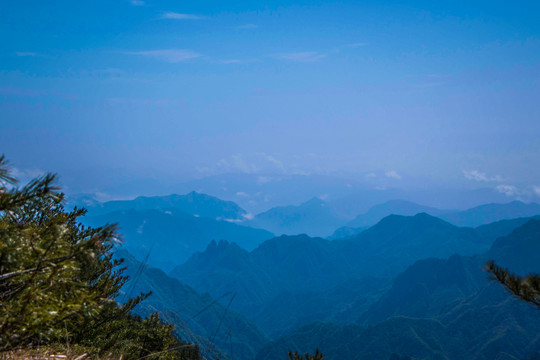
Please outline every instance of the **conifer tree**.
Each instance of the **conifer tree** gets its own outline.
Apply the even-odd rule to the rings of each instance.
[[[65,210],[63,203],[64,196],[55,185],[55,175],[48,174],[33,180],[19,189],[16,179],[11,176],[4,156],[0,156],[0,352],[36,346],[67,342],[80,345],[98,354],[108,353],[120,355],[126,358],[200,359],[197,347],[183,344],[172,335],[173,327],[162,323],[157,314],[143,320],[129,312],[149,294],[142,294],[122,305],[114,301],[127,279],[122,273],[121,261],[113,260],[112,248],[120,240],[114,224],[96,228],[89,228],[82,225],[77,219],[87,213],[84,209]]]
[[[521,299],[534,305],[540,309],[540,275],[536,274],[531,274],[524,277],[518,276],[510,272],[508,269],[497,266],[494,261],[490,261],[487,264],[486,270],[494,276],[495,280],[502,284],[506,288],[514,295]]]

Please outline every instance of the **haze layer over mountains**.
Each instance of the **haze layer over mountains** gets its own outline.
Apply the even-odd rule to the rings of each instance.
[[[131,280],[124,290],[127,295],[150,289],[154,294],[135,310],[143,316],[157,310],[166,321],[173,323],[182,338],[199,343],[204,356],[210,359],[283,359],[289,350],[312,352],[318,347],[330,359],[498,359],[503,350],[507,359],[523,359],[540,351],[540,342],[535,335],[540,331],[534,308],[511,297],[483,271],[485,262],[492,259],[521,273],[540,272],[540,204],[517,201],[486,204],[463,210],[437,208],[399,199],[385,201],[353,216],[345,214],[344,200],[326,201],[316,197],[296,205],[275,207],[257,214],[251,214],[235,203],[197,192],[184,195],[139,197],[134,200],[99,202],[86,197],[75,198],[71,205],[85,204],[90,213],[82,221],[89,226],[118,221],[125,242],[116,256],[126,259]]]

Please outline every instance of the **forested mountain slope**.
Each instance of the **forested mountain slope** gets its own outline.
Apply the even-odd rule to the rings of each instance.
[[[302,352],[320,348],[328,359],[388,359],[393,354],[418,359],[521,359],[540,350],[538,313],[535,307],[512,296],[499,284],[490,280],[483,268],[486,259],[493,259],[502,266],[516,267],[517,271],[539,273],[540,221],[532,219],[508,235],[498,239],[484,256],[467,257],[455,255],[446,260],[440,259],[421,260],[397,277],[391,289],[360,318],[358,325],[346,325],[315,323],[302,328],[269,344],[259,352],[257,359],[278,359],[283,357],[284,351],[291,348]],[[365,328],[362,323],[373,324]]]
[[[143,292],[151,291],[152,295],[136,307],[134,311],[143,316],[157,311],[164,320],[175,325],[175,330],[182,338],[199,344],[202,355],[206,358],[214,359],[226,357],[232,359],[248,360],[253,358],[256,353],[269,339],[255,324],[243,316],[222,305],[208,294],[201,294],[175,279],[169,277],[163,271],[138,262],[126,250],[118,250],[115,256],[124,259],[127,267],[126,273],[130,278],[129,282],[124,286],[123,290],[127,297]],[[234,293],[230,293],[223,297],[227,302],[232,301]]]
[[[277,237],[266,241],[250,252],[228,242],[211,243],[204,252],[195,254],[185,263],[172,271],[171,275],[200,291],[209,293],[216,297],[230,291],[237,294],[232,308],[252,318],[271,335],[280,334],[291,329],[304,321],[323,320],[345,321],[358,318],[389,285],[391,279],[416,261],[432,257],[446,258],[454,254],[471,255],[486,252],[497,234],[497,228],[480,235],[475,229],[457,227],[426,214],[420,214],[409,217],[392,215],[357,236],[341,240],[330,241],[305,235]],[[290,316],[277,317],[278,313],[276,309],[281,309]],[[317,318],[316,314],[326,313],[323,318]],[[317,310],[323,307],[327,312]]]

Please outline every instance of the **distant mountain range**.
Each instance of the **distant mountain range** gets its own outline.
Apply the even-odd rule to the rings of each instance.
[[[337,240],[333,241],[349,263],[354,264],[356,273],[392,277],[416,261],[427,257],[447,257],[456,253],[467,255],[485,252],[489,247],[494,239],[487,239],[479,235],[474,229],[457,227],[440,219],[423,213],[412,216],[390,215],[372,227],[351,238],[341,241]]]
[[[439,209],[468,209],[482,204],[491,203],[504,203],[510,201],[507,196],[490,188],[483,188],[471,190],[443,189],[429,189],[423,188],[416,190],[403,190],[395,188],[368,188],[364,187],[344,196],[336,198],[334,197],[327,199],[330,204],[339,214],[351,219],[361,214],[365,214],[371,208],[383,203],[396,200],[404,201],[417,204],[424,204],[428,207]],[[401,214],[398,215],[415,215],[405,213]],[[428,211],[424,210],[424,212],[434,215]]]
[[[145,196],[138,197],[132,200],[120,200],[101,203],[93,201],[87,197],[77,199],[86,207],[90,215],[100,215],[125,210],[135,210],[139,211],[148,210],[163,210],[176,209],[189,214],[199,217],[204,217],[219,220],[240,221],[245,219],[247,212],[235,203],[230,201],[225,201],[212,196],[193,191],[185,195],[179,195],[175,194],[164,196],[145,197]]]
[[[233,308],[253,319],[258,319],[260,326],[272,335],[290,329],[301,321],[303,310],[307,308],[313,309],[304,317],[313,319],[317,305],[327,304],[326,319],[348,319],[344,307],[349,306],[358,317],[376,299],[376,295],[387,287],[388,281],[418,260],[433,257],[445,258],[455,254],[472,255],[486,252],[497,237],[505,235],[515,228],[495,224],[493,229],[483,228],[482,232],[469,228],[460,228],[426,214],[420,214],[410,217],[391,215],[371,228],[351,238],[332,241],[303,235],[278,237],[266,241],[250,252],[225,241],[210,244],[204,252],[194,254],[187,262],[171,271],[171,275],[202,292],[208,292],[214,296],[230,291],[237,293]],[[286,308],[292,315],[277,323],[275,318],[262,311],[271,308]],[[338,294],[329,306],[328,300],[332,291]],[[364,284],[364,286],[355,288],[350,284]],[[515,227],[519,226],[522,222],[512,222]],[[309,301],[302,300],[302,296],[310,297]],[[365,289],[363,295],[355,289]]]
[[[431,207],[420,205],[409,201],[401,200],[393,200],[377,205],[369,209],[366,213],[359,215],[347,223],[347,226],[355,228],[365,228],[374,225],[385,217],[391,215],[398,215],[411,216],[420,213],[426,213],[433,216],[438,217],[445,214],[455,212],[452,210],[442,210]]]
[[[396,278],[393,285],[359,320],[358,324],[315,323],[307,325],[266,345],[257,355],[258,360],[276,360],[282,358],[290,349],[302,352],[311,352],[316,348],[320,349],[327,359],[521,359],[540,352],[538,316],[536,308],[509,295],[500,284],[490,281],[488,275],[482,271],[483,265],[487,259],[495,259],[499,264],[523,273],[527,272],[540,273],[540,263],[538,259],[540,247],[540,220],[532,219],[513,231],[510,235],[498,238],[484,256],[464,257],[456,254],[448,259],[428,259],[417,262]],[[367,328],[362,323],[373,324]]]
[[[255,216],[253,220],[246,222],[246,225],[258,228],[262,228],[279,235],[284,234],[290,235],[303,234],[307,234],[311,236],[328,236],[337,228],[343,225],[347,221],[343,218],[338,216],[332,208],[325,202],[318,198],[314,198],[297,206],[276,207]]]
[[[392,215],[402,215],[409,216],[424,212],[430,215],[440,218],[458,226],[475,227],[501,220],[540,215],[540,204],[532,203],[527,204],[520,201],[514,201],[509,203],[493,204],[487,204],[475,207],[464,211],[446,210],[434,208],[403,200],[393,200],[375,206],[371,208],[365,213],[357,216],[346,224],[346,227],[341,231],[349,231],[349,236],[353,233],[359,231],[375,224],[387,216]],[[331,237],[335,238],[335,234]]]
[[[540,215],[540,204],[534,203],[524,203],[520,201],[513,201],[509,203],[499,204],[488,204],[479,206],[460,212],[445,214],[440,217],[459,226],[467,226],[472,227],[486,224],[501,220]]]
[[[125,247],[140,260],[151,254],[146,262],[172,272],[168,276],[160,270],[142,265],[127,253],[131,287],[124,287],[127,294],[150,290],[155,294],[136,310],[143,316],[158,310],[164,319],[177,325],[182,338],[200,343],[209,359],[283,359],[289,349],[308,353],[319,347],[328,359],[493,359],[504,349],[508,359],[519,359],[540,350],[540,340],[529,335],[538,330],[530,307],[508,296],[499,284],[490,282],[482,269],[486,260],[492,258],[520,273],[538,270],[538,255],[540,251],[540,219],[523,217],[536,214],[538,205],[515,202],[504,204],[490,204],[460,212],[432,208],[405,201],[391,201],[372,208],[349,224],[362,227],[340,227],[345,221],[328,202],[315,198],[298,206],[278,207],[248,219],[249,215],[238,205],[202,194],[192,193],[105,203],[95,203],[86,198],[91,214],[83,220],[85,224],[95,226],[118,221],[125,240]],[[269,231],[246,226],[247,224],[290,234],[300,233],[332,235],[327,239],[305,235],[284,235],[276,237]],[[465,223],[475,227],[459,227],[442,218]]]
[[[184,262],[194,253],[202,250],[213,240],[226,239],[237,243],[247,249],[252,249],[265,240],[273,237],[273,234],[267,231],[243,226],[228,221],[220,221],[205,217],[196,217],[190,214],[175,209],[165,210],[123,210],[96,216],[86,216],[81,220],[85,225],[98,226],[108,223],[118,223],[126,247],[136,258],[143,260],[149,253],[148,263],[166,270]]]
[[[100,215],[123,210],[165,210],[176,209],[194,216],[232,222],[251,227],[264,229],[278,235],[284,234],[288,235],[305,234],[335,239],[354,235],[367,228],[374,225],[385,217],[391,215],[401,215],[410,216],[423,212],[445,220],[455,225],[473,227],[501,220],[540,215],[540,204],[515,201],[509,203],[487,204],[461,211],[434,208],[405,200],[390,200],[371,207],[350,221],[340,208],[339,201],[324,201],[319,198],[314,198],[299,205],[279,206],[253,216],[232,201],[225,201],[209,195],[193,191],[185,195],[176,194],[165,196],[141,197],[131,200],[100,202],[88,195],[72,196],[69,204],[86,207],[89,211],[89,215]]]

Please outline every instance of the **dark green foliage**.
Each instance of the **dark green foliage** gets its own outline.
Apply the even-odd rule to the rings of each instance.
[[[310,355],[307,353],[304,354],[304,358],[299,355],[296,351],[293,353],[289,351],[288,355],[290,360],[320,360],[324,359],[324,357],[321,352],[317,349],[315,353],[316,354]]]
[[[128,313],[148,295],[140,295],[119,307],[114,300],[127,279],[118,267],[121,262],[112,260],[112,248],[119,238],[114,225],[92,228],[82,226],[77,220],[87,212],[83,209],[75,209],[69,212],[65,211],[63,204],[64,197],[54,185],[54,175],[46,175],[33,181],[21,188],[15,186],[16,182],[9,174],[4,157],[0,158],[0,351],[7,351],[41,345],[72,344],[89,348],[92,353],[99,355],[107,353],[118,354],[129,360],[159,352],[161,358],[180,358],[184,347],[171,333],[173,327],[162,324],[156,314],[146,320]]]
[[[181,344],[172,334],[174,325],[164,325],[157,314],[152,314],[144,319],[128,312],[113,303],[107,306],[96,321],[80,330],[70,334],[70,341],[96,350],[97,355],[113,354],[128,359],[150,358],[171,359],[199,359],[200,355],[197,346],[190,344]]]

